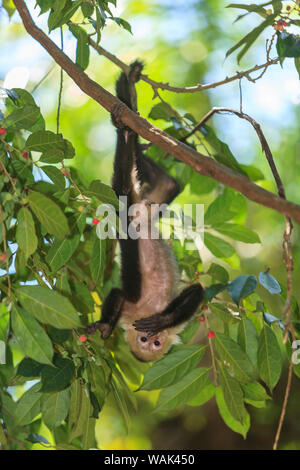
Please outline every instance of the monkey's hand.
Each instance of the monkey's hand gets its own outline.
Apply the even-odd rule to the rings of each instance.
[[[86,333],[89,334],[94,334],[99,330],[101,334],[102,339],[105,339],[109,337],[112,331],[112,328],[110,324],[105,322],[97,321],[97,322],[89,324],[86,328]]]
[[[136,330],[144,332],[148,334],[148,336],[153,336],[163,330],[169,327],[170,325],[171,316],[167,314],[158,313],[153,315],[136,321],[133,325]]]

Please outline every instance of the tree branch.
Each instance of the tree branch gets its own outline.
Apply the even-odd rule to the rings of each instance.
[[[268,57],[266,62],[263,64],[255,66],[245,71],[239,72],[232,76],[219,81],[206,84],[198,84],[194,86],[186,87],[178,87],[172,86],[167,83],[158,82],[151,79],[146,74],[141,74],[141,79],[150,85],[153,89],[155,91],[159,89],[177,93],[194,93],[214,88],[226,84],[244,77],[253,82],[255,82],[267,69],[271,65],[279,63],[279,58],[271,59]],[[99,54],[104,56],[120,68],[126,73],[129,71],[129,66],[123,62],[118,58],[99,45],[89,37],[89,43]],[[250,77],[250,73],[263,69],[262,74],[254,79]]]
[[[253,201],[270,208],[292,218],[300,224],[300,206],[291,202],[285,200],[265,190],[254,183],[246,177],[215,161],[211,158],[201,154],[183,143],[177,140],[138,115],[124,105],[123,105],[121,118],[124,123],[145,139],[157,145],[179,160],[189,165],[196,171],[203,175],[210,177],[240,192]],[[62,52],[44,32],[35,25],[25,4],[24,0],[12,0],[20,15],[27,32],[43,46],[60,67],[71,77],[81,90],[97,102],[109,112],[110,112],[113,106],[121,103],[119,100],[90,78]]]

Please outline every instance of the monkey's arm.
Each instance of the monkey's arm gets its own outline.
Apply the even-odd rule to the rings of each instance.
[[[133,325],[136,330],[146,332],[150,337],[165,329],[176,326],[190,319],[197,309],[204,297],[204,292],[202,286],[199,284],[194,284],[185,289],[174,299],[170,303],[163,312],[155,314],[149,317],[138,320]]]
[[[103,305],[102,311],[101,320],[94,323],[89,324],[86,329],[88,334],[94,334],[99,329],[101,333],[102,339],[106,339],[112,332],[118,321],[120,316],[124,300],[124,295],[122,291],[117,288],[113,288],[110,292],[106,299]]]

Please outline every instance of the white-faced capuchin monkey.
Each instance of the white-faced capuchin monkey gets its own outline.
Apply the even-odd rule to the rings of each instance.
[[[125,239],[119,238],[121,253],[121,269],[122,289],[114,288],[110,291],[103,304],[101,320],[87,326],[87,331],[90,335],[100,329],[103,340],[109,336],[119,320],[121,325],[126,331],[126,337],[133,355],[141,361],[154,361],[160,359],[172,345],[180,342],[177,335],[196,311],[204,296],[203,288],[199,283],[191,285],[178,294],[179,274],[176,262],[169,248],[162,239],[141,238],[135,239],[129,237]],[[148,214],[153,204],[169,204],[180,192],[178,182],[143,154],[136,133],[124,125],[120,119],[123,105],[114,107],[112,114],[112,120],[117,129],[117,146],[115,156],[112,186],[118,196],[128,196],[128,207],[132,204],[140,203],[147,207]],[[137,61],[132,64],[128,76],[123,72],[117,82],[116,89],[118,98],[136,112],[136,98],[134,85],[139,79],[143,65]],[[127,227],[133,219],[127,214],[125,218]],[[143,224],[150,225],[152,221],[150,217],[146,217]]]

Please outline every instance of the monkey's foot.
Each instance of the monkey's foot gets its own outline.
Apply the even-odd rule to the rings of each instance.
[[[113,105],[111,111],[111,119],[114,126],[119,129],[130,129],[123,123],[122,119],[122,115],[125,108],[126,110],[126,106],[122,103]]]

